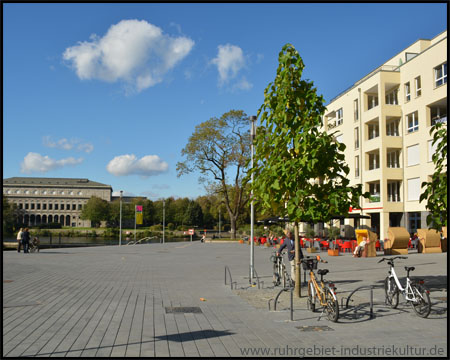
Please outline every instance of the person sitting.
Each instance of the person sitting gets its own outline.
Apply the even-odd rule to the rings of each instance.
[[[370,241],[367,237],[363,237],[362,241],[361,241],[355,249],[353,256],[354,257],[361,257],[361,254],[364,249],[365,245],[369,243]]]

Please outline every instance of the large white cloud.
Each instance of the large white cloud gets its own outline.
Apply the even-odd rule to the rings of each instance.
[[[219,73],[219,84],[222,85],[227,82],[231,79],[235,78],[240,70],[245,66],[245,58],[243,52],[241,48],[237,46],[229,44],[224,45],[219,45],[217,57],[212,60],[212,63],[216,65]]]
[[[29,152],[25,157],[21,165],[21,172],[24,173],[40,172],[43,173],[70,165],[73,166],[81,163],[83,160],[82,158],[76,159],[72,157],[67,158],[59,160],[52,159],[47,156],[43,156],[37,153]]]
[[[173,37],[163,34],[160,28],[143,20],[123,20],[110,27],[105,36],[101,37],[92,34],[90,41],[84,41],[66,49],[62,57],[71,63],[80,79],[97,79],[109,82],[114,82],[120,80],[131,86],[134,90],[139,91],[163,81],[163,75],[189,54],[194,45],[194,41],[186,37]]]
[[[133,154],[128,154],[124,155],[121,155],[114,158],[108,163],[107,167],[107,171],[116,176],[137,175],[143,176],[145,177],[157,175],[164,172],[168,171],[168,164],[160,159],[157,155],[148,155],[143,157],[139,159]]]

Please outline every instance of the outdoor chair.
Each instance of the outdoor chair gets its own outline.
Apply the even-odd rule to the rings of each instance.
[[[439,232],[433,229],[417,229],[417,233],[419,238],[418,249],[418,253],[442,253],[441,245],[441,241]]]
[[[362,241],[365,236],[369,241],[365,246],[362,253],[362,257],[376,257],[376,251],[375,247],[376,245],[377,237],[376,233],[366,229],[356,229],[355,232],[357,239],[356,238],[357,244],[358,246],[361,241]]]
[[[388,227],[388,239],[384,243],[384,254],[389,255],[408,255],[408,246],[410,235],[408,231],[403,227]]]

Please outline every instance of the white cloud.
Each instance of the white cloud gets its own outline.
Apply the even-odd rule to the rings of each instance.
[[[67,158],[59,160],[52,159],[47,156],[43,156],[37,153],[29,152],[25,157],[21,165],[21,172],[24,173],[40,172],[43,173],[70,165],[73,166],[81,163],[83,160],[82,158],[76,159],[72,157]]]
[[[246,79],[245,77],[242,77],[239,82],[238,82],[233,86],[233,90],[237,89],[240,90],[250,90],[253,86],[253,84],[249,83]]]
[[[129,192],[127,191],[123,191],[122,196],[130,196],[134,197],[135,196],[134,193]],[[112,196],[116,196],[120,197],[120,190],[118,191],[114,191],[112,192]]]
[[[164,172],[168,171],[168,164],[160,159],[157,155],[148,155],[143,157],[139,159],[133,154],[128,154],[115,157],[109,162],[106,168],[112,174],[116,176],[139,175],[145,177],[157,175]]]
[[[221,85],[227,82],[231,79],[236,77],[237,73],[245,66],[245,60],[243,52],[241,48],[237,46],[229,44],[224,45],[218,45],[218,53],[217,57],[212,60],[212,63],[216,65],[218,69],[219,75],[219,81]]]
[[[94,147],[92,144],[88,143],[81,143],[81,141],[76,139],[73,139],[69,140],[65,138],[62,138],[56,141],[53,141],[50,136],[44,136],[43,138],[43,142],[44,146],[51,148],[57,148],[65,150],[71,150],[75,148],[75,146],[78,151],[83,151],[87,153],[89,153],[93,151]]]
[[[139,92],[162,81],[165,74],[190,53],[194,45],[194,41],[186,37],[173,37],[163,34],[160,28],[143,20],[123,20],[110,27],[105,36],[100,38],[95,34],[91,36],[90,41],[79,42],[77,45],[67,48],[63,54],[63,58],[71,63],[80,79],[97,79],[109,82],[122,81]]]

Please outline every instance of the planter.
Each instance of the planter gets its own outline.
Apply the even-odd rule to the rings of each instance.
[[[307,248],[307,252],[310,253],[316,253],[317,252],[316,248],[310,247],[311,248]]]
[[[333,256],[339,256],[339,249],[328,249],[328,255]]]
[[[241,239],[240,238],[239,243],[243,244],[245,242],[243,241],[245,240]]]

